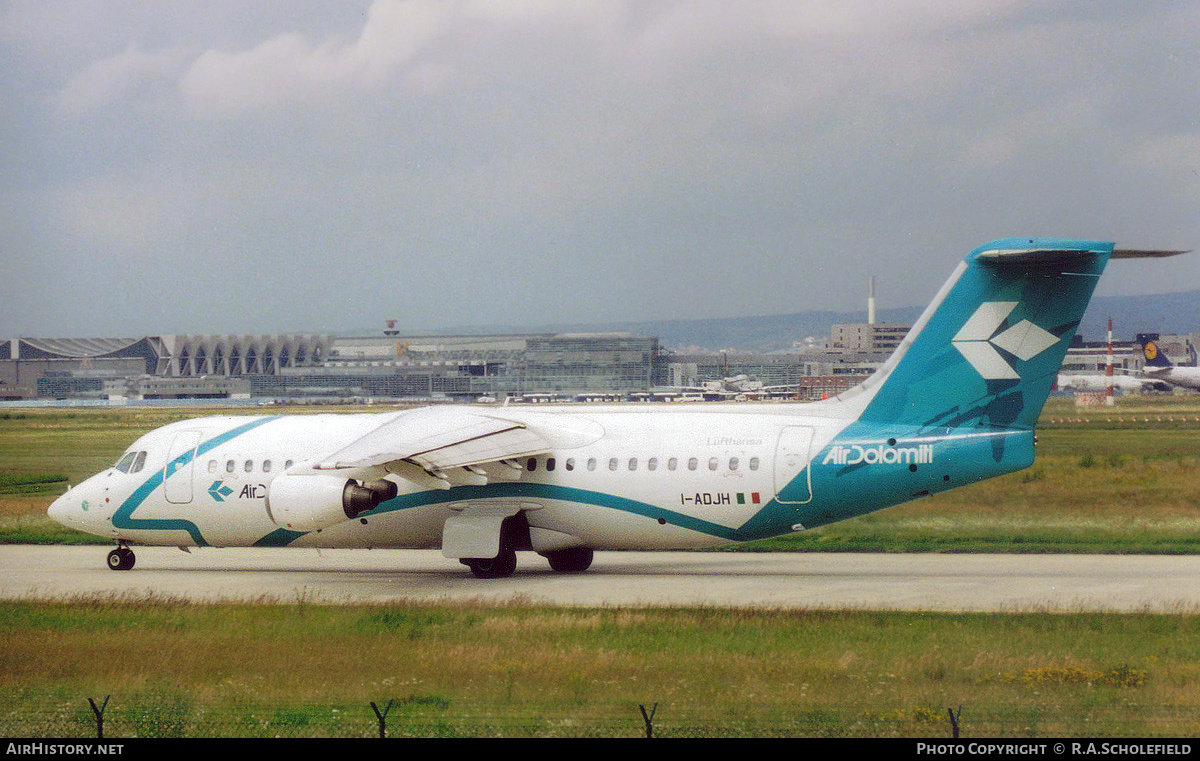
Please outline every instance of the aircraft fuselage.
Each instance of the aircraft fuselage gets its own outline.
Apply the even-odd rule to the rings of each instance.
[[[795,414],[797,408],[810,405],[699,405],[693,410],[588,405],[540,410],[496,408],[494,413],[547,430],[555,445],[550,453],[509,462],[512,478],[479,485],[424,488],[396,477],[397,495],[360,516],[317,531],[291,531],[273,521],[268,497],[272,481],[284,473],[310,472],[313,459],[364,436],[396,413],[208,417],[172,424],[145,435],[132,446],[123,462],[79,484],[56,502],[51,516],[70,526],[125,542],[179,546],[261,546],[433,548],[441,546],[446,519],[465,508],[492,503],[512,505],[523,512],[533,530],[533,548],[579,545],[596,549],[705,547],[803,530],[995,474],[995,466],[962,458],[963,447],[979,447],[981,452],[1031,436],[1014,432],[948,437],[929,431],[878,430],[829,443],[849,428],[847,421],[830,416]],[[1004,469],[1028,465],[1024,456]]]

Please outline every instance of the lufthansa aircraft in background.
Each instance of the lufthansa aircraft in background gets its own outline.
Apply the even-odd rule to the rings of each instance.
[[[462,561],[478,577],[503,577],[514,573],[518,551],[538,552],[559,572],[587,570],[596,550],[706,547],[802,531],[1027,467],[1034,461],[1034,427],[1092,292],[1109,259],[1162,256],[1180,252],[1115,250],[1111,242],[1026,238],[994,241],[975,250],[960,263],[890,359],[862,384],[828,400],[806,403],[550,406],[539,408],[437,406],[385,413],[207,417],[170,424],[144,435],[110,468],[73,487],[48,510],[54,521],[114,540],[110,568],[131,569],[135,559],[129,545],[361,548],[440,548],[445,557]]]
[[[1157,344],[1158,334],[1138,334],[1137,338],[1142,347],[1144,362],[1142,370],[1142,377],[1179,387],[1196,390],[1200,388],[1200,367],[1192,366],[1178,366],[1173,364]],[[1189,346],[1193,363],[1197,360],[1195,350]]]

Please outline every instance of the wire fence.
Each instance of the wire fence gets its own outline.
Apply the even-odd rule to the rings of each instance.
[[[48,705],[15,700],[6,702],[0,715],[0,736],[35,738],[468,738],[523,737],[568,738],[897,737],[962,738],[1113,737],[1192,737],[1200,735],[1200,712],[1195,707],[1151,706],[1122,703],[1080,708],[1048,705],[981,710],[964,707],[888,709],[872,712],[834,707],[797,707],[772,703],[756,703],[718,712],[702,704],[674,702],[575,704],[558,706],[474,703],[426,697],[390,699],[359,704],[207,705],[177,699],[151,703],[108,695]]]

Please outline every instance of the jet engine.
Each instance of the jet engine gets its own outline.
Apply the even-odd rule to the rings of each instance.
[[[385,479],[363,483],[349,479],[326,475],[298,475],[282,474],[271,481],[267,491],[266,504],[268,515],[279,527],[302,532],[317,531],[353,518],[396,496],[397,484]]]

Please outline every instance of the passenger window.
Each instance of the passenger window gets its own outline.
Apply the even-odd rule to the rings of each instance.
[[[537,462],[536,458],[530,457],[527,462],[527,470],[531,472],[536,471],[537,467]]]
[[[734,457],[730,458],[729,465],[729,471],[737,471],[739,466],[739,462],[738,458]]]
[[[619,463],[617,458],[610,458],[608,467],[610,471],[617,471]]]
[[[294,462],[295,461],[290,459],[285,461],[285,470],[289,469],[293,466]]]
[[[552,457],[547,459],[546,464],[546,470],[551,471],[555,470],[556,464],[556,459]]]
[[[638,466],[638,462],[637,458],[630,458],[628,461],[628,469],[631,471],[636,471]]]
[[[226,463],[226,473],[233,473],[235,470],[235,462],[232,460],[228,460]]]
[[[676,457],[672,457],[668,459],[667,467],[669,471],[674,471],[677,469],[678,461]]]
[[[708,462],[708,468],[710,471],[714,471],[718,469],[719,465],[718,457],[711,457]]]
[[[210,460],[208,463],[208,473],[217,473],[217,460]]]
[[[647,469],[651,471],[655,471],[657,467],[657,458],[652,457],[648,459],[647,464]]]
[[[750,470],[754,471],[758,470],[759,466],[759,458],[755,457],[752,457],[749,462],[749,466]]]
[[[693,471],[697,469],[698,465],[698,459],[694,457],[688,459],[688,470]]]
[[[137,454],[130,472],[136,473],[139,472],[143,469],[147,456],[147,451],[142,451]]]
[[[272,466],[272,461],[268,459],[263,461],[262,468],[262,473],[270,473]]]
[[[574,458],[569,458],[565,462],[565,469],[568,471],[573,471],[575,466]]]
[[[246,460],[244,463],[244,468],[245,472],[249,473],[253,471],[253,460]]]
[[[589,458],[587,462],[587,467],[588,471],[594,471],[596,468],[597,462],[596,458]]]

